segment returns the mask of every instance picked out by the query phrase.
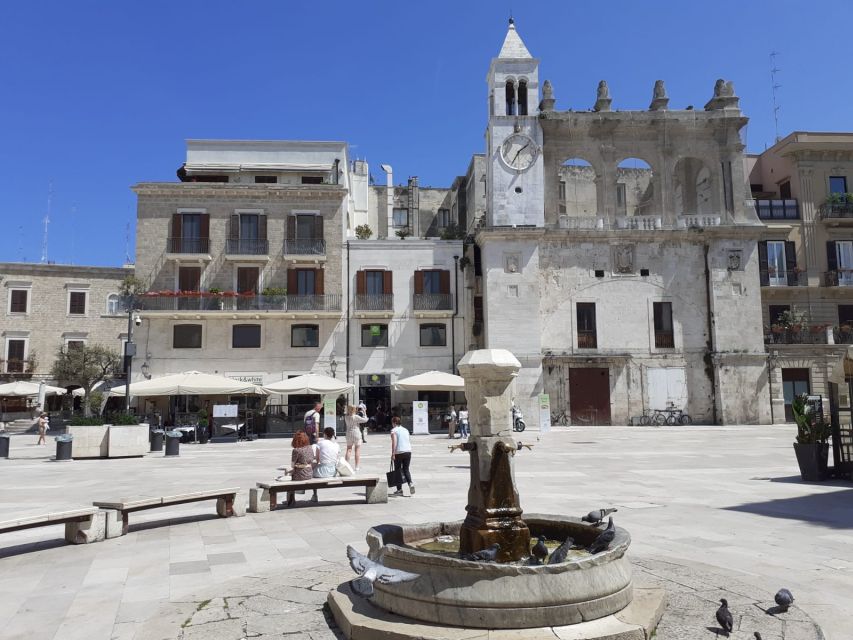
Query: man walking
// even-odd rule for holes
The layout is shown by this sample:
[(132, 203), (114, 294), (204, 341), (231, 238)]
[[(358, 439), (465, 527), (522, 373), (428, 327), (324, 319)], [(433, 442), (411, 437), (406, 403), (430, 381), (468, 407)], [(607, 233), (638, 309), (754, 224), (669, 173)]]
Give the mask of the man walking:
[(317, 436), (320, 423), (320, 412), (322, 408), (322, 404), (320, 402), (316, 402), (313, 409), (311, 409), (304, 414), (304, 430), (309, 439), (311, 445), (317, 444)]

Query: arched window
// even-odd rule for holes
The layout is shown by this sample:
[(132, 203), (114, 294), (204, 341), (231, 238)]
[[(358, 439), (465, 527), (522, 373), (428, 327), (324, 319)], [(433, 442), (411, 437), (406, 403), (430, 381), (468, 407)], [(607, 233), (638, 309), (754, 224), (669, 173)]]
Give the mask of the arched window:
[(506, 115), (516, 115), (516, 95), (514, 82), (509, 79), (506, 83), (505, 95), (506, 93)]
[(523, 116), (528, 115), (528, 100), (527, 81), (520, 79), (518, 87), (518, 114)]
[(120, 311), (120, 299), (118, 294), (110, 294), (107, 298), (107, 307), (106, 311), (107, 315), (119, 315)]

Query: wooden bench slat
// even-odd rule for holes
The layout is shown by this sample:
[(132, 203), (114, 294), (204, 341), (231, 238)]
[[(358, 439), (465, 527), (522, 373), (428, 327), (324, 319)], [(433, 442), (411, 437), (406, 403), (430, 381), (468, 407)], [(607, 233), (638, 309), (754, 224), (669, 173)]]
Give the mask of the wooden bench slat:
[(261, 482), (257, 482), (257, 487), (269, 490), (281, 491), (296, 488), (315, 488), (343, 486), (371, 486), (376, 484), (379, 480), (379, 476), (352, 476), (348, 477), (318, 478), (313, 478), (309, 480)]
[(190, 492), (168, 496), (156, 497), (122, 498), (112, 501), (101, 501), (93, 502), (94, 506), (122, 511), (147, 509), (163, 506), (176, 505), (188, 502), (208, 500), (239, 493), (239, 488), (230, 488)]

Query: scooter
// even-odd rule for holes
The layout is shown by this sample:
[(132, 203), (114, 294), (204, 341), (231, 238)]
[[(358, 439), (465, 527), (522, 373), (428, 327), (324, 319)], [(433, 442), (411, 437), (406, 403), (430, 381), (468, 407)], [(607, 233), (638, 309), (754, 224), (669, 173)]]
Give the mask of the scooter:
[(521, 410), (513, 405), (512, 409), (513, 429), (516, 432), (522, 432), (526, 429), (526, 425), (523, 419), (523, 414)]

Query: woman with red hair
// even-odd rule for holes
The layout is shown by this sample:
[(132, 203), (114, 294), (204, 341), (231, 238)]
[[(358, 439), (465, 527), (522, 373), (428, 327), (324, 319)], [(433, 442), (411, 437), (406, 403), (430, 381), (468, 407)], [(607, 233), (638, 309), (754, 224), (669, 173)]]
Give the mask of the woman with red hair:
[[(292, 448), (291, 463), (292, 467), (290, 473), (292, 480), (307, 480), (313, 478), (313, 463), (315, 459), (315, 453), (314, 448), (310, 443), (309, 438), (304, 430), (300, 430), (295, 433), (291, 443)], [(288, 492), (287, 504), (292, 505), (295, 499), (294, 492)], [(315, 489), (311, 502), (317, 502), (317, 493)]]

